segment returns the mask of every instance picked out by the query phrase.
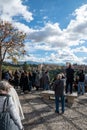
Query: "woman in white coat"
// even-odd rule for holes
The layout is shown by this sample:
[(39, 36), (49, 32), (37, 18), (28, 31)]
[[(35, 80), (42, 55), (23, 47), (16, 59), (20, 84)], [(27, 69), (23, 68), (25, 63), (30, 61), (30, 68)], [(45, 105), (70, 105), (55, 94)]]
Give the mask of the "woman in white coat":
[[(9, 113), (11, 116), (11, 118), (14, 123), (11, 124), (16, 124), (12, 126), (14, 127), (11, 126), (11, 130), (14, 129), (15, 126), (15, 130), (24, 130), (21, 120), (21, 119), (17, 110), (16, 108), (15, 110), (16, 106), (13, 100), (12, 96), (9, 96), (8, 104), (7, 108), (9, 112)], [(6, 81), (0, 81), (0, 112), (4, 111), (3, 110), (3, 106), (6, 99), (9, 94), (8, 95), (10, 88), (10, 86), (8, 82)]]
[(13, 101), (14, 101), (16, 109), (18, 112), (21, 119), (22, 121), (24, 118), (24, 116), (22, 108), (20, 102), (18, 95), (16, 91), (13, 86), (8, 83), (8, 85), (10, 88), (9, 92), (7, 93), (11, 96), (12, 96)]

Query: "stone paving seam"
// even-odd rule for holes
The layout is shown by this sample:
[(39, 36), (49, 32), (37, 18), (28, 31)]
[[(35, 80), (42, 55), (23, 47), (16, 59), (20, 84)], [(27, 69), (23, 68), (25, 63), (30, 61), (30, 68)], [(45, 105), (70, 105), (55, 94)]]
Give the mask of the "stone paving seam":
[[(29, 106), (30, 104), (31, 106), (35, 113), (36, 111), (38, 114), (39, 111), (34, 108), (36, 107), (32, 107), (34, 106), (28, 102)], [(51, 127), (46, 124), (48, 123), (44, 123), (44, 124), (47, 129), (48, 130), (52, 130)], [(45, 122), (45, 120), (41, 115), (40, 113), (40, 120), (42, 121), (41, 124), (44, 122)], [(34, 125), (35, 125), (35, 124), (34, 123)]]

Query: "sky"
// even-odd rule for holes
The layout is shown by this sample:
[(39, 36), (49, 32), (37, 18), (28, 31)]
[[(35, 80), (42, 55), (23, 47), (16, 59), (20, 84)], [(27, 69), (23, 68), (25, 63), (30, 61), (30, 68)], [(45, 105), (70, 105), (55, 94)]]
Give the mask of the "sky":
[(73, 64), (77, 63), (78, 64), (87, 64), (87, 0), (0, 0), (0, 18), (3, 20), (11, 22), (11, 23), (21, 31), (25, 32), (27, 34), (27, 38), (25, 41), (25, 51), (26, 49), (28, 55), (25, 56), (20, 58), (20, 60), (25, 61), (33, 61), (43, 63), (47, 63), (66, 64), (66, 62), (70, 62)]

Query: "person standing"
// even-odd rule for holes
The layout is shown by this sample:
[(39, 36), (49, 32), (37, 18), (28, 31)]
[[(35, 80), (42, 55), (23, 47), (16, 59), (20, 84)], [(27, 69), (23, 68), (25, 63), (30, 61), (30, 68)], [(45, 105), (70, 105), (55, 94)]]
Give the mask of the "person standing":
[(18, 88), (20, 79), (20, 74), (18, 70), (16, 70), (14, 74), (14, 87), (17, 88)]
[(24, 91), (29, 91), (29, 82), (28, 75), (26, 71), (25, 71), (23, 72), (22, 72), (20, 80), (20, 85), (23, 92), (20, 94), (24, 94), (26, 92)]
[(9, 125), (11, 130), (13, 129), (18, 130), (24, 130), (24, 128), (22, 124), (21, 119), (17, 110), (15, 107), (15, 104), (11, 96), (8, 95), (10, 94), (8, 94), (10, 90), (10, 87), (8, 86), (8, 82), (4, 81), (0, 81), (0, 114), (3, 110), (3, 106), (5, 102), (7, 97), (10, 97), (7, 99), (9, 99), (7, 103), (7, 109), (9, 113), (11, 118), (11, 123), (12, 121), (11, 126), (9, 122)]
[[(72, 94), (72, 88), (74, 80), (74, 70), (71, 65), (70, 63), (68, 67), (66, 70), (66, 89), (65, 90), (67, 94), (70, 90), (70, 94)], [(70, 88), (69, 89), (69, 87), (70, 87)]]
[(38, 69), (36, 72), (35, 85), (37, 91), (40, 87), (40, 78), (39, 74), (40, 76)]
[(30, 70), (28, 74), (29, 84), (29, 91), (33, 90), (32, 89), (33, 77), (32, 72)]
[(48, 71), (47, 70), (44, 74), (43, 79), (44, 86), (44, 90), (49, 90), (50, 79)]
[(80, 94), (81, 92), (82, 89), (82, 94), (83, 96), (85, 92), (85, 75), (82, 69), (81, 71), (78, 76), (79, 76), (78, 87), (78, 94)]
[(57, 78), (54, 83), (53, 88), (53, 89), (55, 93), (55, 104), (56, 108), (55, 112), (58, 113), (59, 113), (59, 104), (61, 100), (61, 106), (62, 106), (61, 110), (62, 108), (62, 113), (64, 113), (65, 109), (65, 105), (64, 92), (64, 80), (62, 80), (62, 76), (63, 75), (59, 74), (58, 73)]
[[(21, 104), (19, 98), (19, 97), (16, 90), (13, 86), (8, 83), (5, 84), (8, 84), (9, 90), (8, 94), (11, 96), (13, 101), (15, 105), (15, 109), (16, 109), (19, 115), (21, 120), (23, 120), (25, 118), (24, 115)], [(7, 81), (2, 81), (5, 82)]]

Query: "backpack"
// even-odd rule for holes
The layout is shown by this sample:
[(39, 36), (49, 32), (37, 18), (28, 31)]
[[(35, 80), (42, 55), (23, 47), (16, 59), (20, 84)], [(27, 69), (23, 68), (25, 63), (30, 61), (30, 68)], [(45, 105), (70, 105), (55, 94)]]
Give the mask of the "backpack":
[[(7, 95), (3, 105), (3, 109), (2, 112), (0, 112), (0, 130), (18, 130), (17, 126), (14, 124), (13, 120), (12, 120), (9, 111), (8, 111), (8, 101), (9, 101), (9, 95)], [(11, 129), (11, 128), (14, 128), (14, 129)], [(13, 127), (11, 126), (14, 125)], [(16, 127), (15, 127), (16, 126)]]

